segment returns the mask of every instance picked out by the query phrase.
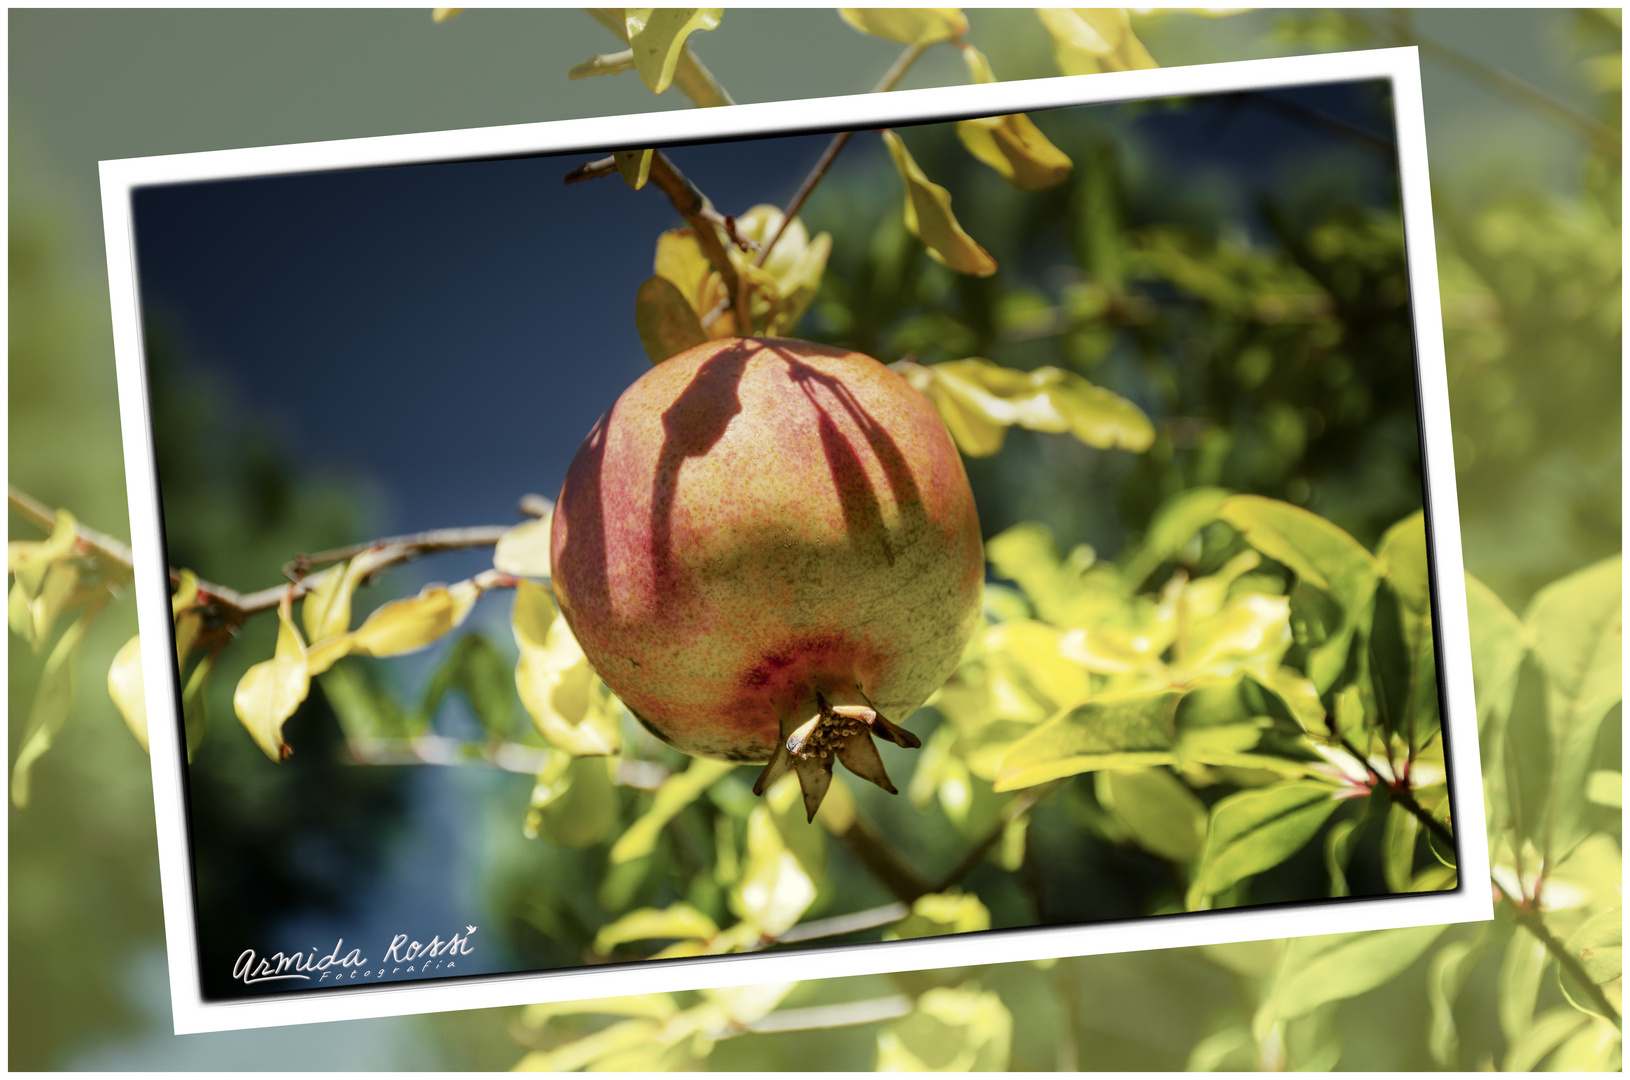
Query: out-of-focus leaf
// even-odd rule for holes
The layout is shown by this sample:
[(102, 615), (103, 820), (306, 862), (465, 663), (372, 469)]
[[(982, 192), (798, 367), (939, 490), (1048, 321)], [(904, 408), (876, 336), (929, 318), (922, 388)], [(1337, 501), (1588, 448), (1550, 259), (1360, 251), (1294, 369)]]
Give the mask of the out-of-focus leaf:
[(51, 567), (74, 551), (77, 521), (69, 511), (58, 509), (52, 531), (46, 540), (35, 543), (16, 543), (8, 546), (8, 567), (26, 600), (32, 601), (40, 595)]
[(1471, 939), (1454, 941), (1443, 946), (1433, 958), (1427, 977), (1427, 990), (1432, 1012), (1428, 1035), (1429, 1051), (1439, 1067), (1452, 1071), (1458, 1068), (1458, 1032), (1453, 1010), (1467, 977), (1483, 950), (1481, 934)]
[(465, 9), (459, 8), (433, 8), (432, 11), (433, 22), (440, 23), (446, 21), (460, 14)]
[(1550, 836), (1546, 856), (1558, 862), (1584, 835), (1584, 801), (1576, 795), (1583, 791), (1602, 720), (1622, 696), (1622, 559), (1615, 555), (1543, 588), (1534, 598), (1524, 620), (1535, 655), (1546, 672), (1550, 737), (1553, 760)]
[(187, 755), (190, 763), (208, 728), (207, 693), (208, 680), (215, 662), (215, 655), (211, 653), (200, 660), (189, 676), (183, 689), (181, 703)]
[(1187, 785), (1165, 769), (1151, 768), (1132, 770), (1110, 770), (1099, 772), (1096, 777), (1099, 800), (1123, 820), (1135, 841), (1146, 850), (1174, 862), (1185, 863), (1200, 855), (1208, 819), (1206, 806)]
[(139, 635), (131, 637), (117, 652), (110, 666), (107, 679), (109, 694), (134, 737), (146, 752), (149, 748), (143, 677)]
[(631, 189), (638, 190), (642, 189), (648, 181), (652, 161), (654, 157), (654, 149), (622, 150), (614, 151), (613, 158), (620, 176)]
[(844, 21), (861, 32), (907, 45), (927, 45), (957, 37), (967, 32), (968, 22), (960, 9), (908, 8), (871, 8), (867, 9), (841, 8), (838, 12)]
[[(959, 121), (956, 128), (959, 139), (970, 153), (1020, 190), (1037, 191), (1055, 186), (1068, 178), (1074, 168), (1070, 158), (1051, 143), (1024, 113)], [(976, 49), (968, 45), (961, 50), (974, 82), (987, 83), (997, 81), (987, 59)]]
[(891, 130), (884, 129), (882, 135), (906, 187), (904, 218), (907, 229), (922, 242), (932, 258), (956, 272), (983, 277), (996, 273), (997, 265), (988, 253), (964, 231), (951, 211), (951, 198), (946, 189), (929, 180), (911, 156), (900, 137)]
[(1304, 847), (1339, 805), (1334, 799), (1334, 787), (1315, 780), (1296, 779), (1238, 792), (1213, 805), (1201, 860), (1189, 897), (1189, 909), (1198, 909), (1204, 901), (1244, 879), (1279, 864)]
[(1273, 984), (1255, 1018), (1254, 1029), (1262, 1037), (1276, 1022), (1306, 1015), (1323, 1004), (1355, 997), (1392, 980), (1413, 964), (1446, 929), (1442, 925), (1300, 938), (1289, 941)]
[(627, 862), (650, 853), (660, 832), (675, 816), (713, 784), (736, 768), (733, 763), (694, 758), (686, 770), (669, 777), (657, 790), (650, 808), (621, 835), (610, 851), (611, 863)]
[(709, 939), (718, 934), (719, 929), (713, 920), (686, 903), (677, 903), (661, 910), (648, 908), (629, 913), (602, 928), (595, 937), (595, 950), (601, 953), (608, 953), (617, 946), (628, 942), (657, 939)]
[[(1596, 985), (1605, 985), (1622, 977), (1622, 909), (1615, 908), (1598, 914), (1584, 923), (1566, 940), (1565, 949), (1579, 961), (1587, 977)], [(1564, 994), (1577, 1009), (1595, 1015), (1600, 1015), (1598, 1008), (1580, 985), (1559, 964), (1559, 977)]]
[(1615, 1057), (1621, 1055), (1622, 1034), (1612, 1023), (1601, 1018), (1587, 1022), (1564, 1040), (1544, 1064), (1547, 1071), (1576, 1075), (1590, 1073), (1621, 1071)]
[(1162, 563), (1173, 556), (1202, 528), (1216, 519), (1220, 508), (1230, 495), (1225, 489), (1212, 487), (1201, 487), (1185, 491), (1166, 501), (1157, 512), (1142, 541), (1122, 563), (1125, 579), (1134, 586), (1142, 583)]
[(1424, 515), (1420, 510), (1389, 527), (1378, 545), (1376, 555), (1382, 576), (1391, 584), (1405, 607), (1416, 613), (1427, 610), (1430, 599), (1430, 586)]
[(548, 590), (522, 578), (516, 589), (512, 625), (520, 654), (514, 676), (520, 697), (538, 732), (554, 746), (574, 756), (617, 754), (621, 741), (619, 724), (611, 697), (582, 652), (564, 619), (560, 619)]
[(1052, 38), (1055, 60), (1064, 75), (1078, 75), (1159, 67), (1132, 31), (1126, 9), (1089, 9), (1039, 8), (1036, 12)]
[(1623, 777), (1621, 772), (1614, 770), (1595, 770), (1587, 777), (1586, 792), (1587, 800), (1598, 805), (1616, 809), (1622, 809), (1623, 785)]
[(724, 9), (623, 9), (626, 29), (636, 68), (648, 89), (657, 94), (664, 93), (672, 82), (689, 36), (693, 33), (718, 28)]
[(501, 536), (495, 547), (493, 563), (495, 569), (503, 573), (525, 578), (546, 579), (551, 577), (550, 554), (551, 513), (517, 524)]
[(1501, 1071), (1518, 1072), (1534, 1071), (1550, 1053), (1581, 1029), (1590, 1024), (1590, 1020), (1565, 1005), (1559, 1005), (1542, 1013), (1525, 1032), (1508, 1046)]
[(234, 711), (254, 741), (273, 762), (280, 762), (292, 752), (282, 737), (282, 726), (306, 698), (309, 688), (306, 647), (292, 621), (292, 602), (286, 594), (278, 609), (279, 629), (274, 657), (250, 667), (241, 679), (234, 693)]
[(1289, 567), (1301, 580), (1331, 596), (1341, 606), (1341, 621), (1319, 646), (1309, 651), (1307, 675), (1322, 693), (1330, 688), (1345, 665), (1353, 635), (1367, 624), (1380, 570), (1374, 557), (1345, 532), (1322, 517), (1287, 503), (1252, 495), (1235, 495), (1225, 501), (1218, 515), (1243, 533), (1247, 541), (1265, 555)]
[[(74, 621), (59, 637), (46, 659), (24, 729), (12, 773), (12, 800), (17, 809), (26, 809), (30, 796), (30, 772), (33, 764), (49, 749), (61, 732), (71, 714), (75, 693), (73, 666), (88, 626), (95, 612), (94, 608)], [(59, 523), (65, 512), (59, 512)]]
[(794, 926), (817, 897), (817, 886), (797, 856), (788, 848), (767, 807), (759, 806), (749, 815), (746, 858), (741, 880), (731, 894), (732, 906), (743, 919), (766, 936), (775, 937)]
[(654, 276), (645, 280), (640, 286), (636, 296), (635, 324), (642, 344), (653, 363), (659, 363), (708, 340), (697, 315), (678, 286), (664, 277)]
[(1236, 597), (1214, 615), (1195, 619), (1189, 628), (1181, 659), (1173, 659), (1172, 678), (1186, 684), (1202, 678), (1225, 679), (1244, 669), (1268, 682), (1291, 642), (1289, 603), (1285, 598), (1246, 593)]
[(957, 988), (935, 987), (918, 998), (914, 1012), (889, 1024), (878, 1034), (877, 1072), (907, 1071), (1002, 1071), (1009, 1067), (1013, 1029), (1012, 1015), (996, 993), (982, 990), (972, 983)]
[(573, 757), (564, 753), (551, 753), (538, 775), (523, 828), (523, 834), (530, 838), (541, 835), (552, 845), (573, 849), (588, 848), (606, 839), (618, 826), (619, 802), (615, 786), (617, 759), (612, 757)]
[(1148, 448), (1153, 439), (1153, 427), (1138, 406), (1072, 373), (1048, 366), (1028, 372), (1003, 367), (978, 357), (926, 366), (909, 363), (895, 366), (910, 383), (933, 402), (961, 450), (970, 457), (991, 456), (1001, 449), (1008, 425), (1053, 433), (1070, 433), (1083, 442), (1098, 449), (1119, 448), (1140, 452)]
[(452, 689), (463, 694), (476, 718), (492, 737), (503, 739), (510, 735), (514, 725), (512, 681), (509, 667), (491, 643), (477, 633), (458, 640), (443, 662), (432, 675), (425, 687), (421, 711), (427, 718), (433, 716), (443, 697)]
[(1506, 945), (1497, 982), (1497, 1011), (1501, 1029), (1509, 1045), (1520, 1042), (1533, 1025), (1534, 1013), (1546, 968), (1551, 960), (1543, 943), (1527, 933), (1518, 933)]
[(429, 717), (411, 716), (398, 705), (390, 694), (382, 692), (374, 683), (359, 660), (335, 665), (318, 677), (320, 687), (348, 739), (406, 738), (420, 734)]
[(926, 894), (913, 902), (909, 916), (885, 930), (883, 940), (898, 940), (957, 933), (976, 932), (990, 929), (992, 924), (989, 911), (977, 896), (954, 892)]
[(635, 1018), (618, 1023), (585, 1037), (547, 1051), (534, 1051), (528, 1054), (514, 1067), (516, 1071), (565, 1072), (578, 1070), (621, 1051), (648, 1043), (660, 1032), (662, 1025), (653, 1019)]
[(1182, 691), (1167, 690), (1150, 693), (1099, 696), (1050, 720), (1014, 744), (1003, 756), (995, 785), (996, 792), (1016, 790), (1074, 774), (1108, 768), (1135, 768), (1174, 763), (1175, 713)]

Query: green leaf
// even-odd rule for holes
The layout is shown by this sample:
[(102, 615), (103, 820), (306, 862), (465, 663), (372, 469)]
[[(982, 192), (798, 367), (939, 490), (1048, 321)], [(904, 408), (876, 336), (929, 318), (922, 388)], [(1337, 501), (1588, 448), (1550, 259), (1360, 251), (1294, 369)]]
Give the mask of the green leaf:
[(391, 696), (378, 688), (361, 661), (347, 661), (336, 665), (317, 677), (320, 687), (348, 739), (406, 738), (421, 734), (428, 717), (411, 717), (399, 707)]
[(1212, 897), (1244, 879), (1280, 864), (1305, 846), (1338, 806), (1331, 784), (1311, 779), (1296, 779), (1238, 792), (1221, 800), (1212, 807), (1201, 862), (1189, 895), (1189, 909), (1198, 910), (1205, 898)]
[(1497, 1015), (1508, 1045), (1520, 1042), (1533, 1026), (1534, 1014), (1543, 980), (1543, 974), (1551, 959), (1543, 943), (1529, 934), (1519, 933), (1510, 940), (1506, 947), (1497, 981)]
[(613, 158), (620, 176), (632, 190), (641, 190), (647, 184), (654, 153), (653, 148), (643, 150), (622, 150), (614, 151)]
[(1433, 958), (1427, 977), (1427, 988), (1431, 1014), (1428, 1036), (1429, 1051), (1434, 1061), (1443, 1069), (1454, 1070), (1458, 1068), (1458, 1033), (1453, 1011), (1456, 1002), (1470, 972), (1483, 951), (1483, 940), (1480, 932), (1475, 938), (1447, 943)]
[(1173, 862), (1186, 863), (1200, 855), (1206, 830), (1207, 808), (1186, 784), (1165, 769), (1150, 768), (1134, 770), (1105, 770), (1096, 775), (1099, 801), (1122, 819), (1136, 842), (1146, 850)]
[(922, 937), (989, 930), (992, 925), (990, 913), (977, 896), (953, 892), (925, 894), (913, 901), (910, 915), (887, 929), (883, 935), (883, 940), (902, 940)]
[(998, 995), (970, 983), (957, 988), (935, 987), (920, 996), (912, 1013), (887, 1025), (877, 1036), (878, 1054), (875, 1069), (880, 1072), (919, 1071), (1001, 1071), (1009, 1068), (1013, 1030), (1013, 1017)]
[(1410, 612), (1419, 613), (1428, 609), (1430, 601), (1429, 568), (1423, 512), (1417, 511), (1390, 527), (1383, 536), (1377, 548), (1376, 555), (1382, 576), (1391, 584), (1403, 604)]
[(648, 908), (632, 912), (603, 927), (595, 937), (595, 951), (607, 954), (617, 946), (628, 942), (659, 939), (710, 939), (720, 932), (714, 921), (686, 903), (676, 903), (663, 910)]
[(656, 791), (650, 808), (619, 837), (610, 853), (610, 863), (621, 863), (645, 856), (651, 852), (662, 829), (681, 811), (714, 783), (735, 769), (734, 763), (693, 758), (686, 771), (668, 777)]
[(1348, 534), (1324, 518), (1287, 503), (1252, 495), (1236, 495), (1225, 501), (1218, 515), (1245, 535), (1246, 540), (1261, 553), (1287, 566), (1304, 582), (1330, 595), (1341, 608), (1341, 620), (1318, 646), (1309, 650), (1307, 674), (1321, 693), (1329, 690), (1346, 665), (1353, 634), (1367, 627), (1380, 567), (1373, 556)]
[(1135, 587), (1147, 579), (1160, 564), (1173, 557), (1198, 532), (1217, 518), (1220, 509), (1230, 495), (1224, 488), (1200, 487), (1182, 492), (1163, 503), (1155, 515), (1141, 543), (1122, 562), (1124, 578)]
[(910, 383), (933, 402), (961, 450), (969, 457), (991, 456), (1001, 449), (1008, 425), (1052, 433), (1069, 433), (1086, 444), (1100, 449), (1121, 448), (1141, 453), (1153, 442), (1153, 428), (1145, 414), (1134, 404), (1070, 372), (1049, 366), (1026, 372), (1001, 366), (977, 357), (925, 366), (909, 363), (895, 366)]
[(635, 323), (642, 344), (653, 363), (658, 363), (707, 341), (708, 337), (695, 312), (678, 286), (664, 277), (654, 276), (645, 280), (640, 286), (636, 296)]
[(187, 754), (190, 763), (208, 728), (207, 693), (208, 680), (215, 663), (215, 654), (205, 656), (193, 669), (183, 689), (181, 702)]
[(1583, 791), (1602, 720), (1622, 696), (1622, 559), (1616, 555), (1545, 587), (1534, 597), (1524, 621), (1536, 656), (1547, 675), (1550, 737), (1554, 758), (1551, 805), (1550, 840), (1544, 852), (1550, 862), (1559, 861), (1585, 834), (1583, 800), (1575, 796)]
[(279, 628), (274, 658), (252, 666), (241, 679), (234, 693), (234, 710), (253, 740), (272, 761), (280, 762), (292, 752), (282, 737), (282, 726), (306, 698), (309, 688), (306, 647), (292, 621), (291, 602), (287, 594), (278, 609)]
[(1158, 66), (1131, 29), (1126, 9), (1091, 9), (1039, 8), (1037, 14), (1053, 40), (1055, 61), (1064, 75), (1075, 75), (1154, 68)]
[(1255, 1017), (1254, 1030), (1263, 1037), (1275, 1022), (1307, 1015), (1322, 1005), (1355, 997), (1387, 983), (1409, 968), (1446, 929), (1442, 925), (1300, 938), (1289, 941), (1273, 985)]
[(61, 634), (46, 659), (19, 746), (18, 756), (12, 770), (12, 800), (17, 809), (26, 809), (30, 796), (30, 772), (33, 765), (52, 745), (63, 729), (71, 713), (75, 694), (73, 666), (94, 611), (82, 615)]
[(1002, 757), (995, 785), (996, 792), (1012, 791), (1074, 774), (1109, 768), (1135, 768), (1174, 763), (1175, 711), (1183, 692), (1175, 689), (1148, 693), (1103, 695), (1069, 710), (1043, 724), (1015, 743)]
[(526, 1055), (515, 1067), (515, 1071), (565, 1072), (578, 1070), (616, 1053), (646, 1044), (656, 1038), (662, 1027), (656, 1020), (641, 1018), (634, 1018), (612, 1025), (585, 1037), (545, 1051), (534, 1051)]
[(997, 265), (988, 253), (964, 231), (951, 211), (951, 198), (947, 190), (929, 180), (914, 160), (898, 135), (891, 130), (883, 129), (882, 136), (906, 187), (904, 218), (907, 229), (923, 243), (934, 260), (957, 272), (982, 277), (996, 273)]
[(450, 691), (457, 691), (465, 697), (477, 719), (492, 737), (503, 739), (510, 735), (514, 727), (513, 682), (509, 667), (493, 645), (480, 635), (471, 634), (458, 640), (444, 661), (427, 682), (419, 711), (427, 718), (433, 716), (444, 696)]
[(635, 66), (648, 89), (657, 94), (665, 92), (673, 81), (676, 69), (685, 50), (686, 39), (693, 33), (718, 28), (724, 9), (624, 9), (625, 24)]
[(128, 640), (115, 655), (108, 672), (107, 682), (109, 694), (132, 734), (145, 751), (149, 750), (148, 733), (139, 634)]
[[(1596, 985), (1604, 985), (1622, 978), (1622, 909), (1614, 908), (1598, 914), (1587, 921), (1569, 937), (1565, 945), (1566, 950), (1580, 962), (1587, 977)], [(1565, 996), (1579, 1010), (1596, 1015), (1601, 1015), (1597, 1007), (1569, 973), (1559, 965), (1559, 977)]]
[(841, 8), (838, 13), (844, 21), (859, 31), (903, 44), (924, 46), (951, 39), (967, 32), (969, 23), (960, 9), (907, 8), (903, 9), (867, 9)]
[(1501, 1071), (1516, 1072), (1534, 1071), (1549, 1053), (1589, 1024), (1589, 1020), (1565, 1005), (1559, 1005), (1543, 1013), (1508, 1047)]

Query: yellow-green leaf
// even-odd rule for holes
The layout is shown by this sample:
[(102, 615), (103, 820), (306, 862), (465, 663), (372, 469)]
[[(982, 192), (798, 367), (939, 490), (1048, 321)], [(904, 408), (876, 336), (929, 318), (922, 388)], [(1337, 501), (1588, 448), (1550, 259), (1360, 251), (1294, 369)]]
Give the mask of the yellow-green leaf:
[(70, 625), (59, 638), (46, 659), (21, 740), (18, 755), (12, 773), (12, 797), (19, 810), (27, 807), (30, 793), (30, 771), (34, 762), (48, 750), (65, 725), (71, 712), (74, 698), (73, 665), (92, 615), (88, 611)]
[(884, 931), (883, 940), (902, 940), (921, 937), (989, 930), (992, 925), (990, 912), (976, 895), (951, 892), (926, 894), (913, 901), (910, 916)]
[(308, 593), (302, 602), (302, 625), (308, 641), (315, 644), (349, 631), (354, 596), (363, 581), (382, 566), (394, 560), (400, 552), (400, 548), (374, 548), (330, 569), (315, 589)]
[(748, 855), (741, 880), (731, 894), (733, 906), (743, 919), (766, 936), (775, 937), (794, 926), (816, 898), (817, 888), (808, 871), (786, 844), (766, 808), (760, 805), (749, 818)]
[(514, 1067), (514, 1071), (565, 1072), (578, 1070), (618, 1052), (650, 1042), (661, 1029), (661, 1024), (652, 1019), (636, 1018), (618, 1023), (587, 1036), (547, 1051), (534, 1051), (528, 1054)]
[(708, 340), (708, 335), (700, 323), (699, 316), (678, 285), (664, 277), (654, 276), (643, 281), (636, 294), (635, 324), (642, 344), (653, 363), (659, 363)]
[(551, 575), (550, 554), (550, 541), (552, 514), (546, 514), (540, 517), (530, 519), (510, 529), (499, 538), (494, 551), (493, 566), (500, 572), (523, 578), (549, 579)]
[(907, 229), (923, 243), (933, 259), (958, 272), (983, 277), (996, 273), (997, 265), (994, 259), (962, 229), (951, 211), (951, 198), (946, 189), (929, 180), (914, 160), (898, 135), (885, 128), (882, 135), (906, 187), (904, 218)]
[(389, 602), (376, 609), (356, 630), (314, 643), (307, 654), (308, 674), (314, 676), (322, 673), (344, 656), (356, 654), (385, 658), (413, 652), (426, 647), (461, 625), (484, 590), (481, 580), (473, 579), (449, 585), (434, 584), (427, 586), (416, 596)]
[(446, 21), (460, 14), (465, 9), (459, 8), (433, 8), (432, 13), (434, 23), (440, 23)]
[(870, 9), (842, 8), (838, 11), (843, 20), (859, 31), (907, 45), (927, 45), (957, 37), (967, 32), (969, 23), (960, 9), (907, 8), (903, 9), (874, 8)]
[(1190, 911), (1203, 907), (1205, 900), (1244, 879), (1280, 864), (1305, 845), (1340, 804), (1333, 798), (1336, 789), (1328, 783), (1314, 780), (1289, 780), (1261, 788), (1243, 790), (1221, 800), (1212, 807), (1201, 862), (1188, 898)]
[(553, 845), (578, 850), (590, 847), (604, 840), (618, 825), (619, 802), (615, 788), (616, 757), (573, 757), (565, 753), (551, 753), (538, 774), (522, 833), (529, 838), (544, 837)]
[(717, 29), (723, 14), (723, 9), (624, 9), (624, 19), (635, 66), (648, 89), (657, 94), (665, 92), (673, 80), (676, 68), (685, 49), (687, 39), (693, 32)]
[(610, 694), (589, 663), (546, 589), (522, 578), (517, 587), (512, 622), (519, 653), (515, 676), (520, 697), (537, 731), (555, 747), (574, 757), (617, 754), (620, 744), (619, 725)]
[(279, 629), (274, 657), (251, 667), (241, 679), (234, 694), (234, 711), (254, 741), (273, 762), (280, 762), (291, 752), (282, 735), (283, 725), (305, 699), (309, 690), (309, 678), (305, 646), (292, 620), (292, 600), (286, 595), (278, 610)]
[(1254, 1025), (1261, 1036), (1277, 1021), (1304, 1016), (1324, 1004), (1351, 998), (1389, 982), (1410, 966), (1447, 929), (1442, 925), (1317, 936), (1293, 939), (1286, 946), (1273, 986), (1258, 1011)]
[(1424, 513), (1417, 511), (1390, 527), (1383, 536), (1376, 553), (1381, 573), (1389, 582), (1401, 601), (1410, 611), (1420, 613), (1429, 607), (1429, 580)]
[(1108, 768), (1134, 768), (1174, 763), (1175, 711), (1183, 691), (1165, 690), (1151, 693), (1101, 695), (1046, 722), (1015, 743), (1002, 757), (995, 785), (996, 792), (1016, 790), (1074, 774)]
[(666, 779), (657, 790), (650, 808), (619, 837), (610, 854), (610, 862), (614, 864), (630, 861), (650, 853), (662, 828), (711, 785), (736, 768), (733, 763), (694, 758), (687, 769)]
[(1037, 13), (1053, 41), (1055, 61), (1064, 75), (1075, 75), (1154, 68), (1158, 66), (1132, 31), (1126, 9), (1088, 9), (1040, 8)]
[(641, 190), (648, 182), (651, 165), (654, 155), (654, 149), (615, 151), (613, 156), (618, 172), (627, 185), (634, 190)]
[(993, 169), (1013, 186), (1024, 191), (1038, 191), (1053, 187), (1065, 181), (1074, 169), (1071, 159), (1054, 145), (1046, 137), (1024, 113), (960, 121), (956, 125), (957, 135), (964, 146), (974, 157)]
[(1205, 805), (1186, 784), (1165, 769), (1151, 768), (1131, 770), (1109, 770), (1096, 773), (1096, 787), (1100, 802), (1113, 811), (1126, 825), (1139, 846), (1170, 861), (1186, 863), (1199, 855), (1205, 834), (1207, 813)]
[(878, 1034), (877, 1072), (915, 1071), (1001, 1071), (1009, 1069), (1014, 1019), (996, 992), (981, 990), (971, 983), (958, 988), (934, 987), (918, 998), (912, 1014), (892, 1022)]
[(134, 737), (145, 751), (149, 750), (148, 732), (139, 635), (128, 640), (115, 655), (108, 672), (108, 688), (110, 696)]
[(608, 953), (618, 945), (634, 941), (658, 939), (694, 939), (707, 940), (718, 934), (719, 930), (714, 921), (687, 903), (680, 902), (661, 910), (649, 908), (634, 911), (601, 928), (595, 939), (595, 950), (601, 953)]
[(48, 571), (53, 564), (72, 553), (75, 545), (76, 520), (68, 510), (58, 510), (52, 531), (48, 538), (29, 547), (8, 547), (9, 567), (25, 597), (31, 601), (40, 594)]

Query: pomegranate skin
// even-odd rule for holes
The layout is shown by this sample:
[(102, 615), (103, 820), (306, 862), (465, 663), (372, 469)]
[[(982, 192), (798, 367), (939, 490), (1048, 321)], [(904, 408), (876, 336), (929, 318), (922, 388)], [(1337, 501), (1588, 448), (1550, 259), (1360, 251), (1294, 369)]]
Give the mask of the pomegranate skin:
[(978, 619), (983, 585), (983, 553), (976, 508), (958, 452), (931, 404), (893, 371), (862, 354), (791, 339), (716, 339), (666, 360), (633, 383), (585, 438), (569, 469), (554, 512), (551, 537), (553, 584), (561, 611), (598, 674), (651, 732), (686, 754), (743, 762), (769, 761), (797, 725), (836, 706), (866, 706), (886, 718), (904, 720), (950, 677)]

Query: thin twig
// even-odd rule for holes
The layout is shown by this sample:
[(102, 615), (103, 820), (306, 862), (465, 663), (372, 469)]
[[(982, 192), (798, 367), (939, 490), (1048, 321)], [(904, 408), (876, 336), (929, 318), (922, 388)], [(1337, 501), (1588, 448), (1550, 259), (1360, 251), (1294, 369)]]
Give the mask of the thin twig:
[(568, 172), (563, 178), (563, 182), (567, 185), (608, 176), (617, 171), (615, 156), (607, 156), (580, 165)]
[(725, 250), (713, 221), (708, 214), (714, 210), (706, 197), (685, 177), (661, 150), (653, 152), (649, 180), (667, 194), (674, 207), (689, 223), (704, 253), (720, 276), (727, 295), (731, 297), (737, 312), (736, 327), (738, 334), (750, 334), (751, 330), (743, 283)]
[(975, 844), (932, 891), (944, 892), (961, 881), (1002, 837), (1008, 827), (1021, 816), (1031, 810), (1040, 800), (1059, 786), (1063, 781), (1054, 781), (1024, 791), (1005, 807), (998, 821), (988, 833)]
[(1444, 823), (1438, 820), (1416, 800), (1406, 781), (1392, 781), (1382, 776), (1356, 748), (1344, 736), (1336, 735), (1341, 747), (1364, 768), (1371, 778), (1372, 787), (1380, 787), (1386, 791), (1391, 801), (1414, 816), (1435, 836), (1452, 850), (1455, 846), (1453, 833)]
[(910, 915), (910, 909), (906, 904), (897, 902), (870, 909), (795, 926), (772, 940), (777, 944), (790, 944), (827, 937), (832, 937), (869, 930), (899, 922)]
[(896, 1019), (908, 1015), (914, 1007), (912, 1000), (904, 995), (892, 995), (887, 997), (833, 1005), (817, 1006), (773, 1012), (745, 1026), (742, 1031), (761, 1034), (843, 1027)]
[(1603, 989), (1590, 978), (1580, 961), (1550, 930), (1537, 910), (1528, 904), (1514, 904), (1515, 920), (1538, 939), (1590, 998), (1592, 1002), (1615, 1027), (1622, 1030), (1622, 1017), (1607, 998)]
[[(133, 557), (129, 546), (108, 535), (76, 521), (75, 526), (75, 536), (82, 543), (96, 553), (127, 569), (133, 566)], [(55, 513), (47, 506), (14, 486), (8, 484), (8, 500), (13, 508), (47, 532), (55, 527)]]
[[(785, 210), (780, 225), (769, 241), (765, 244), (754, 261), (754, 266), (763, 266), (770, 253), (819, 182), (823, 179), (835, 159), (854, 132), (843, 132), (834, 136), (820, 158), (802, 183)], [(886, 92), (892, 89), (928, 46), (914, 45), (905, 49), (873, 89), (874, 93)]]
[[(683, 47), (674, 72), (673, 84), (699, 107), (718, 107), (736, 104), (734, 100), (712, 74), (693, 53), (687, 43)], [(625, 44), (631, 44), (626, 23), (611, 12), (617, 9), (588, 9), (591, 15), (610, 30)]]

